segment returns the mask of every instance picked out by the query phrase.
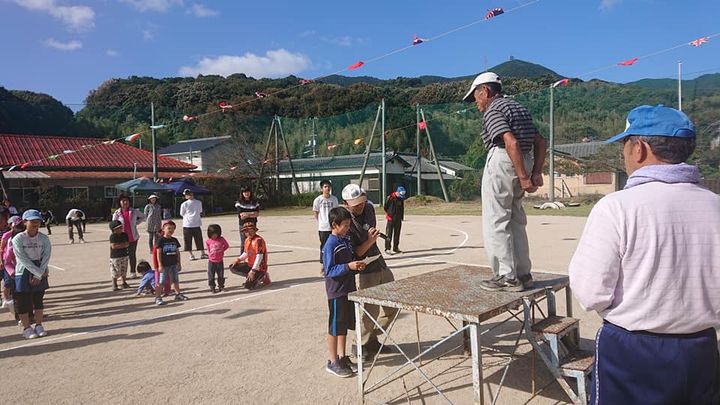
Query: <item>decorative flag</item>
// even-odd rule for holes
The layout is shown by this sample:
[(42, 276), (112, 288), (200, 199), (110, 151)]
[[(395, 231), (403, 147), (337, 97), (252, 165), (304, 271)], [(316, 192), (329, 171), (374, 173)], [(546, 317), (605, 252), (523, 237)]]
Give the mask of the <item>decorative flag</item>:
[(428, 40), (419, 37), (415, 34), (414, 33), (413, 38), (412, 45), (415, 46), (427, 41)]
[(46, 158), (49, 160), (55, 160), (60, 156), (56, 154), (54, 154), (49, 156)]
[(265, 164), (269, 164), (270, 162), (270, 160), (268, 159), (264, 160), (263, 160), (262, 164), (265, 165)]
[(301, 80), (300, 80), (299, 84), (302, 85), (306, 85), (312, 83), (312, 80), (303, 79)]
[(184, 115), (183, 117), (183, 121), (186, 122), (190, 122), (198, 118), (194, 116)]
[(128, 142), (133, 142), (139, 138), (141, 134), (140, 133), (136, 133), (125, 137), (125, 141)]
[(493, 9), (488, 11), (488, 12), (486, 15), (485, 19), (488, 20), (493, 18), (504, 13), (504, 10), (501, 8), (495, 8)]
[(362, 138), (358, 138), (353, 141), (354, 145), (359, 145), (363, 143), (363, 139)]
[(268, 97), (268, 94), (263, 92), (255, 92), (255, 96), (258, 98), (263, 98)]
[(555, 87), (567, 85), (568, 84), (570, 79), (568, 78), (564, 78), (560, 80), (554, 83), (553, 83), (551, 87), (555, 88)]
[(357, 69), (361, 67), (365, 64), (363, 61), (359, 61), (347, 67), (349, 68), (346, 69), (351, 70)]
[(421, 130), (425, 130), (426, 128), (426, 122), (424, 121), (422, 121), (418, 123), (418, 128)]
[(114, 140), (109, 140), (102, 142), (102, 144), (111, 144), (115, 142)]
[(701, 46), (702, 44), (710, 42), (709, 41), (709, 37), (702, 37), (700, 38), (699, 38), (690, 42), (689, 45), (691, 45), (697, 47)]
[(233, 166), (228, 169), (232, 171), (236, 170), (237, 166)]
[(15, 165), (11, 166), (8, 170), (8, 172), (13, 171), (16, 167), (17, 169), (18, 165)]
[(22, 169), (24, 169), (30, 166), (32, 162), (27, 162), (20, 165), (21, 170)]
[(336, 148), (338, 146), (335, 144), (329, 144), (327, 147), (328, 151), (330, 151)]
[(625, 61), (619, 62), (618, 65), (623, 66), (630, 66), (637, 62), (640, 59), (636, 57)]
[(159, 124), (157, 125), (153, 125), (149, 127), (152, 129), (159, 129), (164, 128), (167, 126), (164, 124)]
[(218, 105), (221, 109), (224, 112), (233, 108), (233, 106), (229, 104), (228, 104), (224, 101), (220, 101), (218, 104)]
[[(64, 149), (63, 154), (71, 154), (76, 152), (73, 150), (65, 150)], [(110, 142), (113, 143), (114, 143), (114, 141)]]
[(218, 169), (217, 168), (217, 172), (218, 174), (223, 172), (225, 170), (222, 168)]

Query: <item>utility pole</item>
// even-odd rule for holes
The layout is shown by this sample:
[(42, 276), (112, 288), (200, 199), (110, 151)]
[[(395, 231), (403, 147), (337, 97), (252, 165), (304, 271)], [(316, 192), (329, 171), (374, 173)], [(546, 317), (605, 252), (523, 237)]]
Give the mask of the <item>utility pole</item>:
[(554, 173), (554, 88), (552, 84), (550, 87), (550, 105), (549, 142), (549, 172), (548, 197), (550, 202), (554, 202), (555, 196), (554, 192), (555, 192), (554, 182), (555, 178)]
[(381, 185), (382, 193), (379, 203), (383, 204), (387, 195), (386, 190), (386, 149), (385, 118), (385, 99), (383, 98), (381, 103), (382, 109), (381, 131), (382, 147), (382, 181)]
[(416, 165), (417, 187), (417, 194), (415, 195), (421, 196), (421, 162), (420, 139), (420, 111), (419, 104), (416, 104)]
[(154, 104), (155, 103), (151, 102), (151, 127), (152, 149), (152, 153), (153, 175), (153, 179), (156, 183), (158, 179), (157, 157), (156, 148), (155, 135)]
[(316, 123), (317, 117), (313, 117), (312, 120), (312, 136), (311, 140), (312, 144), (312, 158), (316, 158), (316, 144), (317, 146), (316, 137), (317, 137), (316, 130)]
[(678, 61), (678, 110), (682, 112), (682, 61)]
[(424, 113), (424, 112), (421, 108), (420, 111), (422, 121), (426, 123), (425, 131), (427, 136), (428, 142), (433, 160), (436, 168), (436, 172), (440, 183), (443, 195), (445, 202), (450, 202), (449, 199), (446, 187), (445, 186), (440, 167), (439, 160), (434, 148), (432, 140)]

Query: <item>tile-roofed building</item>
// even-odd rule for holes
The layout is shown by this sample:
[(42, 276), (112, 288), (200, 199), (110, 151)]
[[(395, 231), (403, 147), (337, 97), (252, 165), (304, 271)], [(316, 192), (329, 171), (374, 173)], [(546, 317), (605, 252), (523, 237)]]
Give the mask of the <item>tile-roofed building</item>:
[[(97, 138), (8, 134), (0, 134), (0, 166), (9, 198), (19, 209), (38, 208), (43, 204), (59, 215), (67, 208), (67, 204), (81, 204), (89, 216), (106, 216), (117, 194), (114, 185), (138, 177), (153, 177), (152, 153), (118, 141), (112, 142)], [(178, 178), (191, 175), (196, 166), (170, 158), (158, 156), (158, 175), (163, 178)]]
[(180, 161), (190, 163), (196, 166), (198, 171), (208, 172), (212, 172), (228, 166), (228, 162), (236, 155), (233, 150), (233, 143), (230, 136), (215, 137), (183, 140), (159, 150), (158, 154), (176, 159)]
[(591, 141), (589, 142), (573, 143), (569, 144), (555, 145), (555, 150), (557, 154), (569, 156), (576, 159), (581, 159), (589, 157), (598, 153), (605, 144), (601, 141)]

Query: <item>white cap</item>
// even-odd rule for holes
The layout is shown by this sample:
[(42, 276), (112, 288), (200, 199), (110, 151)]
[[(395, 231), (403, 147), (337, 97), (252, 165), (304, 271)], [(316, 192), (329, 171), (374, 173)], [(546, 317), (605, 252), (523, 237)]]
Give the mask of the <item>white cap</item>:
[(474, 80), (472, 84), (470, 89), (463, 98), (463, 101), (470, 102), (474, 101), (474, 92), (476, 88), (483, 84), (492, 83), (496, 83), (502, 85), (502, 83), (499, 76), (492, 72), (484, 72), (477, 76)]
[(349, 184), (344, 187), (341, 194), (344, 201), (350, 206), (354, 206), (365, 202), (367, 199), (365, 192), (359, 185), (355, 184)]
[(151, 194), (147, 199), (149, 200), (153, 198), (159, 199), (157, 198), (159, 197), (155, 194)]

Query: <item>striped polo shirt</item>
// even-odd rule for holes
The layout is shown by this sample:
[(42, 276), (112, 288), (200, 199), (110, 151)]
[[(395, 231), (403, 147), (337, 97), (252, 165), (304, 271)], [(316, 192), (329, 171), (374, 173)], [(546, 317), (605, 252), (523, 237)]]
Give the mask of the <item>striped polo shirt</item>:
[(503, 134), (510, 131), (518, 141), (521, 151), (525, 153), (532, 151), (534, 134), (539, 133), (533, 123), (532, 117), (526, 107), (512, 99), (503, 97), (495, 97), (491, 102), (484, 114), (483, 119), (484, 120), (483, 127), (482, 139), (485, 146), (488, 150), (495, 146), (504, 147)]

